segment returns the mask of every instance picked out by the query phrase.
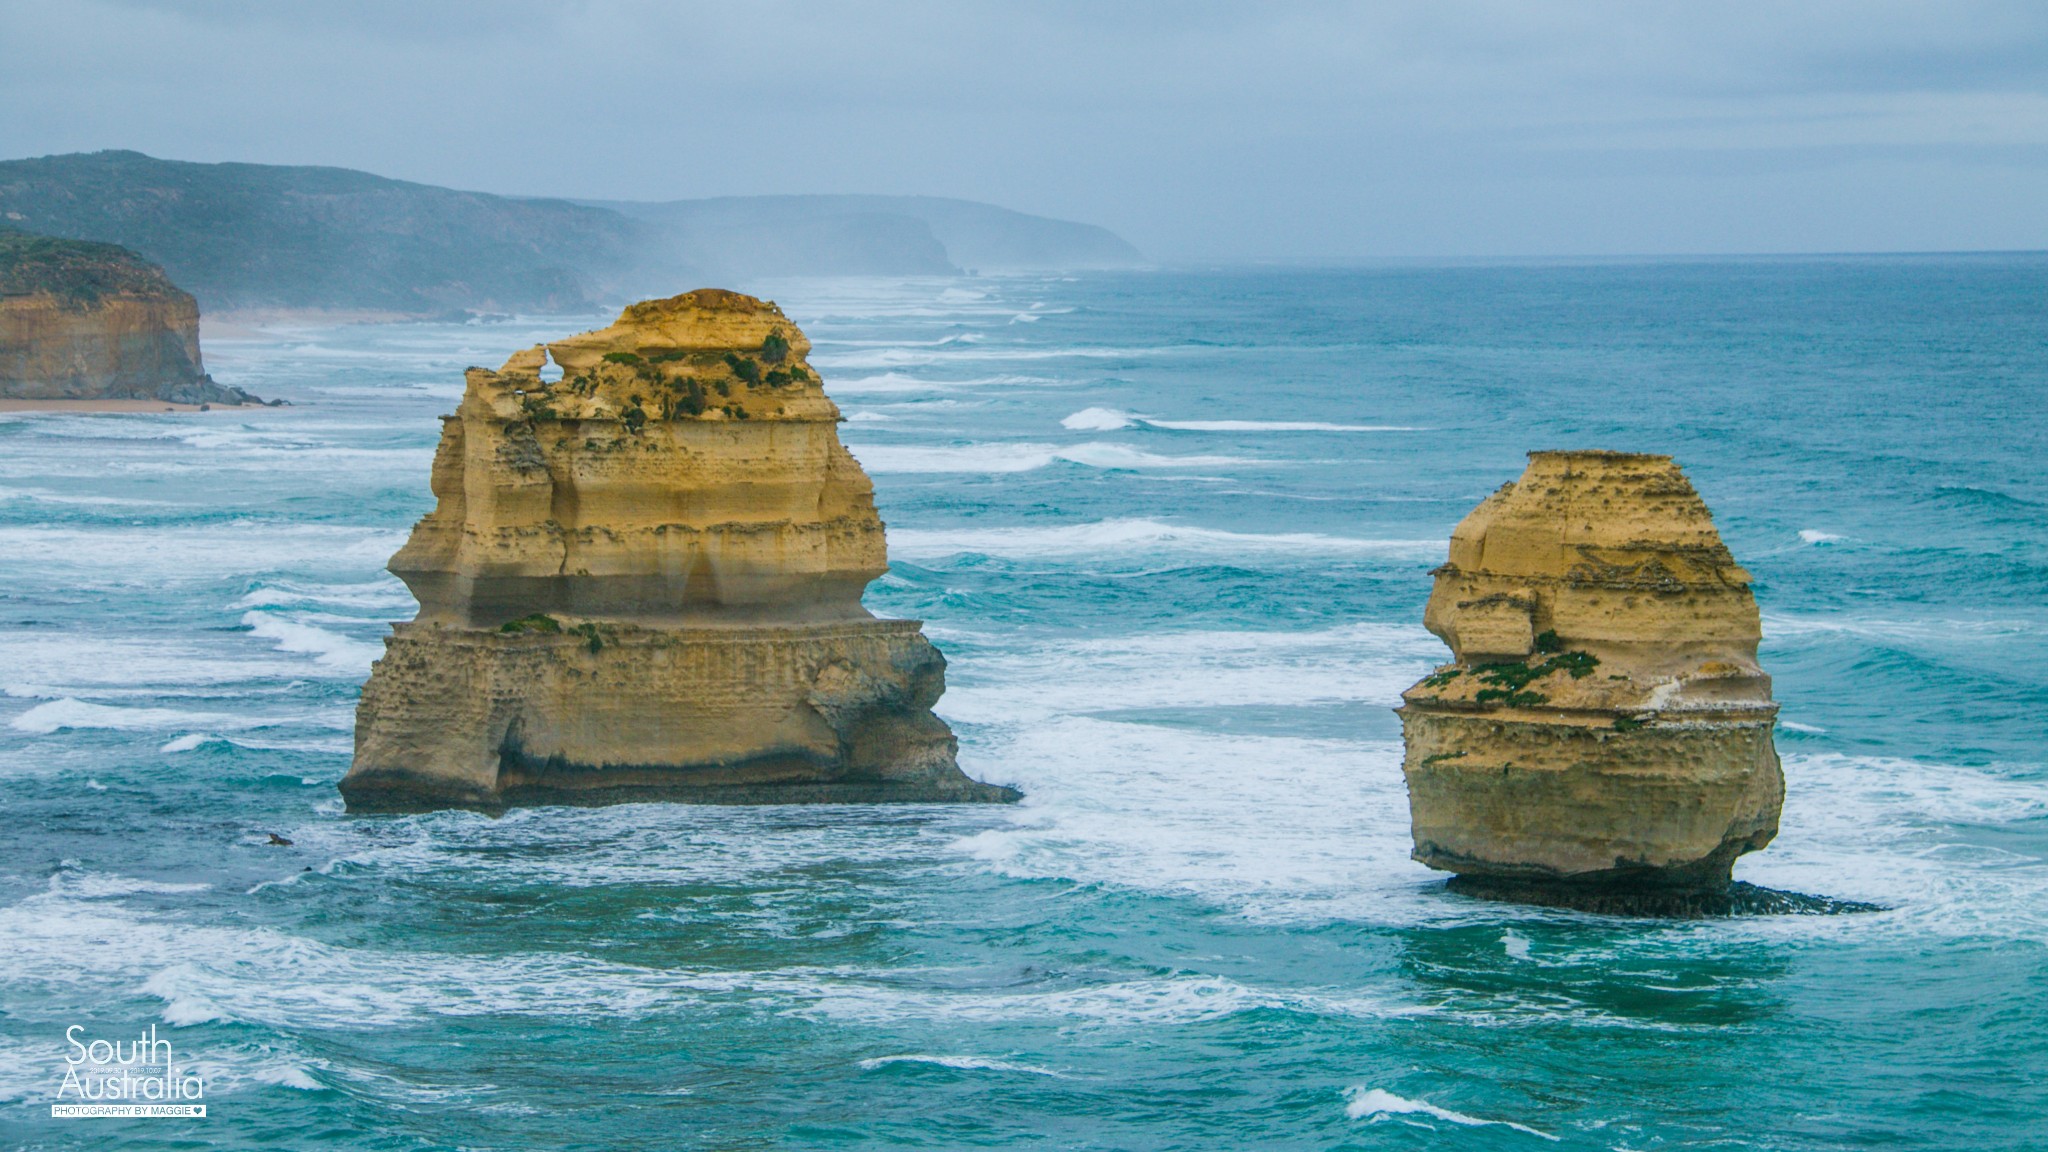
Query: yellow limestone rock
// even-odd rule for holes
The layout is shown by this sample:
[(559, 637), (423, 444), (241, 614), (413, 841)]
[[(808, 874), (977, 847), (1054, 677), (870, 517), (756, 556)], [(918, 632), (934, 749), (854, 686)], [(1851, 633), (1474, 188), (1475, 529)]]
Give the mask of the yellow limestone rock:
[(198, 337), (199, 309), (193, 297), (175, 286), (159, 267), (116, 245), (39, 236), (0, 226), (0, 399), (59, 400), (162, 400), (171, 402), (241, 404), (257, 401), (242, 390), (216, 384), (203, 370)]
[(775, 305), (736, 293), (707, 289), (629, 306), (613, 326), (516, 353), (500, 370), (469, 369), (465, 397), (445, 425), (431, 475), (437, 505), (389, 563), (421, 603), (416, 620), (396, 627), (361, 696), (354, 763), (340, 786), (352, 809), (665, 799), (717, 802), (1002, 801), (1016, 793), (968, 779), (955, 764), (955, 738), (930, 709), (943, 690), (945, 661), (911, 620), (877, 620), (860, 604), (863, 587), (887, 568), (885, 537), (868, 478), (837, 437), (840, 414), (805, 361), (810, 344)]
[(1450, 646), (1454, 659), (1405, 692), (1401, 709), (1416, 860), (1457, 874), (1470, 890), (1626, 911), (1629, 892), (1726, 890), (1735, 856), (1766, 846), (1776, 833), (1784, 786), (1772, 739), (1777, 707), (1756, 656), (1761, 627), (1748, 573), (1736, 564), (1715, 529), (1708, 509), (1669, 456), (1590, 451), (1533, 452), (1524, 475), (1490, 495), (1457, 526), (1425, 612), (1425, 626)]

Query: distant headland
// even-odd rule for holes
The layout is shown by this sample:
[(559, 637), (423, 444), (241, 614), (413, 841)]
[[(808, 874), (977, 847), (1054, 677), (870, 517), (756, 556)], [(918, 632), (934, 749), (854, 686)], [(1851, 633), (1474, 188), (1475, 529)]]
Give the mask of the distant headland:
[(215, 383), (203, 370), (198, 334), (199, 310), (194, 298), (174, 284), (161, 268), (118, 245), (48, 237), (0, 227), (0, 401), (40, 406), (123, 405), (153, 409), (162, 405), (245, 404), (258, 401), (244, 391)]
[(578, 312), (672, 290), (680, 282), (741, 282), (754, 277), (801, 275), (945, 275), (982, 272), (1131, 267), (1145, 262), (1138, 250), (1105, 229), (960, 200), (881, 196), (767, 196), (643, 203), (521, 198), (439, 188), (341, 168), (171, 161), (129, 150), (0, 161), (0, 223), (58, 237), (117, 243), (160, 265), (209, 311), (310, 310), (420, 317), (463, 311)]

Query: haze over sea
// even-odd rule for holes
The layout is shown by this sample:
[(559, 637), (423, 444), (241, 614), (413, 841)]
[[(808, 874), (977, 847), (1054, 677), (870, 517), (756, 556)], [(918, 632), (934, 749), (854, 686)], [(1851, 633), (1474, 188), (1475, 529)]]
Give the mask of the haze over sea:
[[(766, 286), (805, 329), (890, 528), (892, 570), (867, 592), (876, 613), (920, 617), (952, 663), (943, 701), (969, 774), (1023, 789), (1017, 807), (713, 808), (657, 805), (348, 818), (338, 802), (358, 687), (410, 597), (381, 567), (428, 505), (427, 464), (465, 368), (610, 317), (292, 329), (208, 340), (214, 376), (295, 408), (172, 416), (0, 415), (0, 1136), (35, 1147), (588, 1148), (764, 1147), (2040, 1149), (2048, 1132), (2048, 257), (2025, 255), (790, 282)], [(1409, 859), (1397, 693), (1446, 655), (1419, 619), (1451, 526), (1537, 447), (1600, 447), (1676, 454), (1758, 584), (1789, 792), (1778, 843), (1736, 866), (1739, 880), (1887, 906), (1874, 914), (1642, 922), (1472, 901)], [(51, 1121), (69, 1025), (122, 1040), (153, 1023), (206, 1078), (207, 1120)]]

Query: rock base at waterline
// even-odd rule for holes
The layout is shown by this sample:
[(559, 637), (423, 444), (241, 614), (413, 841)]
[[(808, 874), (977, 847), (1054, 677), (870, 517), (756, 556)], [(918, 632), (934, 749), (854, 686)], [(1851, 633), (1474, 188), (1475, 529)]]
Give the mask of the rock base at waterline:
[(1775, 890), (1737, 881), (1717, 889), (1673, 888), (1593, 880), (1557, 881), (1520, 880), (1475, 874), (1453, 876), (1445, 883), (1448, 891), (1472, 898), (1551, 907), (1616, 916), (1696, 919), (1735, 916), (1782, 915), (1826, 915), (1883, 911), (1880, 905)]
[(535, 617), (494, 632), (413, 624), (398, 626), (359, 703), (355, 765), (340, 787), (351, 811), (414, 810), (455, 806), (495, 809), (521, 804), (594, 804), (644, 800), (747, 804), (837, 802), (1003, 802), (1017, 799), (1015, 790), (971, 781), (957, 767), (955, 737), (930, 709), (943, 691), (945, 661), (912, 621), (850, 621), (805, 626), (653, 628), (621, 623)]

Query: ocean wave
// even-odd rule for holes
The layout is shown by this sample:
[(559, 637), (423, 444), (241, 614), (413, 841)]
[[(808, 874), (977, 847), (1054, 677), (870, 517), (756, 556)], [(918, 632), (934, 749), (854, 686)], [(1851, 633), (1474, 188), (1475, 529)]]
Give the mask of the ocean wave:
[(18, 731), (41, 735), (52, 734), (65, 729), (148, 730), (187, 727), (257, 727), (276, 722), (260, 718), (159, 708), (129, 708), (95, 704), (68, 697), (35, 706), (12, 720), (8, 726)]
[(1003, 1060), (971, 1056), (916, 1054), (903, 1054), (859, 1060), (858, 1066), (864, 1070), (875, 1070), (897, 1064), (929, 1065), (961, 1070), (1008, 1072), (1063, 1078), (1065, 1074), (1051, 1069)]
[(319, 665), (352, 675), (367, 674), (372, 663), (383, 655), (382, 644), (354, 639), (300, 620), (291, 619), (269, 612), (252, 610), (243, 615), (242, 622), (254, 635), (273, 641), (279, 651), (312, 656)]
[(1132, 517), (1066, 525), (939, 529), (891, 529), (890, 554), (902, 559), (930, 559), (965, 553), (1018, 558), (1037, 558), (1129, 553), (1191, 553), (1232, 555), (1251, 553), (1347, 554), (1380, 553), (1424, 560), (1440, 558), (1445, 547), (1440, 541), (1338, 537), (1314, 533), (1243, 533)]
[(280, 580), (253, 582), (246, 595), (227, 605), (230, 610), (317, 604), (366, 611), (412, 610), (417, 605), (403, 581), (387, 575), (367, 582), (339, 583), (321, 583)]
[(1426, 428), (1410, 426), (1349, 424), (1306, 421), (1220, 420), (1162, 420), (1117, 409), (1090, 407), (1073, 413), (1061, 420), (1062, 426), (1070, 430), (1109, 431), (1141, 426), (1172, 430), (1222, 432), (1385, 432), (1428, 431)]
[(847, 446), (870, 473), (1006, 473), (1032, 471), (1063, 462), (1107, 470), (1132, 470), (1253, 465), (1263, 462), (1239, 457), (1199, 455), (1173, 456), (1153, 454), (1113, 443), (1093, 442), (1069, 446), (1011, 442), (994, 442), (959, 446), (859, 445)]
[(893, 372), (885, 372), (877, 375), (826, 381), (826, 389), (829, 395), (847, 395), (940, 392), (996, 386), (1057, 386), (1066, 382), (1053, 377), (1012, 374), (1005, 374), (949, 380), (930, 379)]
[(1436, 1106), (1425, 1101), (1411, 1100), (1384, 1090), (1355, 1086), (1347, 1091), (1346, 1115), (1353, 1119), (1370, 1119), (1374, 1121), (1411, 1115), (1422, 1115), (1462, 1126), (1502, 1126), (1557, 1143), (1561, 1138), (1512, 1121), (1483, 1119)]
[(9, 568), (33, 566), (39, 573), (79, 573), (69, 582), (91, 586), (160, 585), (168, 580), (196, 580), (288, 570), (320, 572), (344, 568), (375, 572), (405, 540), (405, 533), (386, 528), (236, 521), (212, 525), (136, 526), (25, 525), (0, 527), (0, 552)]
[(333, 755), (347, 755), (353, 751), (352, 743), (345, 740), (260, 740), (245, 738), (234, 738), (210, 732), (186, 733), (160, 746), (158, 750), (160, 754), (173, 755), (217, 745), (229, 746), (254, 751), (289, 751), (310, 752)]
[(290, 680), (304, 674), (302, 662), (252, 656), (243, 644), (226, 636), (205, 638), (185, 636), (124, 637), (59, 631), (0, 630), (0, 673), (10, 677), (0, 685), (0, 695), (22, 698), (200, 695), (215, 695), (220, 685), (267, 680)]
[(2021, 616), (1968, 618), (1894, 619), (1838, 614), (1807, 616), (1768, 611), (1761, 616), (1764, 634), (1768, 640), (1798, 639), (1814, 636), (1846, 635), (1899, 644), (1964, 641), (1988, 641), (2011, 636), (2048, 634), (2048, 620)]
[(79, 506), (165, 506), (167, 502), (136, 497), (112, 497), (56, 492), (38, 488), (19, 489), (0, 487), (0, 501), (16, 500), (39, 503)]
[(912, 348), (899, 345), (857, 352), (814, 354), (810, 359), (818, 368), (835, 370), (921, 367), (962, 362), (1029, 362), (1072, 359), (1083, 360), (1131, 360), (1185, 350), (1165, 347), (1135, 348), (1074, 346), (1050, 348), (1032, 346), (975, 344), (940, 348)]

